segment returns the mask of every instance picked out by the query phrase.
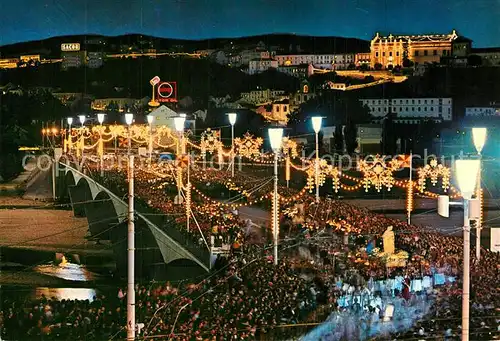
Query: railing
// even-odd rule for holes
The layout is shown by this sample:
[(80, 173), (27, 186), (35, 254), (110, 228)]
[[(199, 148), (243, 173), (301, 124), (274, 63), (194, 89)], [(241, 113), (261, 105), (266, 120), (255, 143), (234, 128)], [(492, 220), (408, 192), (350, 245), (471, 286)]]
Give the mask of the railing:
[[(186, 250), (208, 269), (210, 266), (210, 254), (207, 248), (195, 243), (192, 239), (183, 234), (177, 227), (175, 223), (167, 214), (163, 214), (152, 208), (148, 205), (140, 198), (136, 198), (135, 210), (137, 217), (147, 223), (153, 224), (157, 229), (165, 233), (168, 237)], [(89, 179), (108, 192), (112, 197), (123, 202), (123, 193), (115, 193), (110, 189), (105, 187), (95, 180), (90, 176), (82, 174), (84, 176)], [(75, 169), (72, 170), (80, 173)]]

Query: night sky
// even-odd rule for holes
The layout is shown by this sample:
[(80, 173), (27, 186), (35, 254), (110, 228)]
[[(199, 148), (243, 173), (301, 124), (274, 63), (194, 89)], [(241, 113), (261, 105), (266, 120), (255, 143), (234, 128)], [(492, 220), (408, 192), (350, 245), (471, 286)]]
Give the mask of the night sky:
[(475, 47), (500, 46), (500, 26), (497, 21), (500, 16), (500, 0), (289, 0), (19, 0), (0, 0), (0, 45), (23, 41), (43, 39), (53, 36), (92, 33), (108, 35), (119, 35), (127, 33), (139, 33), (161, 37), (195, 39), (222, 37), (233, 37), (271, 33), (291, 33), (324, 36), (339, 36), (369, 39), (378, 31), (385, 33), (449, 33), (454, 27), (461, 34), (473, 39)]

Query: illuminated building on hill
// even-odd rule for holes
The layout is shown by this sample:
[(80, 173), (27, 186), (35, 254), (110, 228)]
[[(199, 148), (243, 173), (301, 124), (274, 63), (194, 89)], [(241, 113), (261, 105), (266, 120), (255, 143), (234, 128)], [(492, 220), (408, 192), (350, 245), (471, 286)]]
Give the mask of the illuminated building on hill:
[(396, 35), (380, 36), (378, 32), (375, 37), (371, 40), (370, 51), (370, 57), (371, 67), (375, 67), (376, 64), (381, 64), (383, 68), (393, 67), (397, 65), (402, 66), (405, 58), (417, 64), (440, 62), (442, 57), (448, 57), (452, 55), (454, 41), (459, 37), (454, 29), (451, 34), (408, 35)]

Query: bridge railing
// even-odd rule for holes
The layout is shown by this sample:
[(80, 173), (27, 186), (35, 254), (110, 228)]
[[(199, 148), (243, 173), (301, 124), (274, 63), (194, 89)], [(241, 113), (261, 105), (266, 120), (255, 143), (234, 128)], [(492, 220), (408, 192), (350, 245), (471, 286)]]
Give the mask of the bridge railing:
[[(196, 257), (204, 262), (209, 262), (210, 258), (210, 252), (204, 244), (198, 243), (193, 235), (187, 235), (187, 233), (180, 229), (173, 216), (152, 207), (144, 200), (147, 198), (135, 197), (135, 210), (143, 215), (174, 240), (183, 246)], [(106, 187), (117, 196), (123, 197), (125, 194), (117, 189), (121, 187), (114, 184), (103, 183), (103, 185), (111, 185)], [(100, 174), (94, 173), (90, 175), (100, 183), (102, 180)], [(110, 181), (102, 181), (106, 182)]]

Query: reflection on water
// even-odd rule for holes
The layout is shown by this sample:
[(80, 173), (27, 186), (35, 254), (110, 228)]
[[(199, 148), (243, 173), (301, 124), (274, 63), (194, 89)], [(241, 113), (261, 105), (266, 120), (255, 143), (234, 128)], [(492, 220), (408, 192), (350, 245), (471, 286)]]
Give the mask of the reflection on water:
[(84, 265), (75, 264), (67, 262), (63, 262), (58, 265), (54, 264), (50, 264), (40, 265), (34, 268), (35, 271), (42, 274), (52, 276), (71, 281), (91, 281), (95, 279), (96, 275), (86, 269)]
[(35, 291), (35, 298), (40, 299), (44, 295), (47, 299), (68, 300), (87, 300), (92, 301), (96, 295), (96, 291), (94, 289), (82, 288), (56, 288), (38, 287)]

